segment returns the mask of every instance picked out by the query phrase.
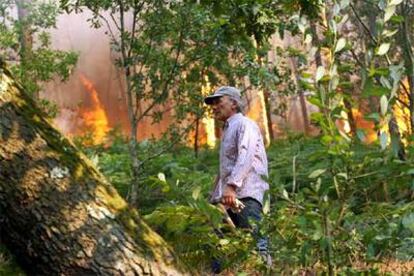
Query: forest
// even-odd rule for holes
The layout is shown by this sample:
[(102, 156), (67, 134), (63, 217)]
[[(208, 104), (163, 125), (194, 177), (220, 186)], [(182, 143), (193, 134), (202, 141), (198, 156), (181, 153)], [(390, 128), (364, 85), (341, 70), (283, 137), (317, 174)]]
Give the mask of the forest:
[[(186, 1), (154, 0), (0, 0), (0, 275), (409, 275), (414, 271), (414, 0), (228, 0), (190, 0)], [(269, 184), (262, 203), (262, 219), (251, 222), (252, 229), (234, 227), (227, 212), (209, 201), (221, 164), (223, 142), (221, 138), (227, 126), (215, 118), (217, 105), (206, 105), (204, 99), (222, 86), (234, 86), (241, 90), (245, 116), (256, 122), (265, 146), (269, 174), (261, 180)], [(266, 237), (268, 243), (267, 262), (257, 247), (257, 236)], [(219, 259), (220, 271), (212, 271), (212, 264)]]

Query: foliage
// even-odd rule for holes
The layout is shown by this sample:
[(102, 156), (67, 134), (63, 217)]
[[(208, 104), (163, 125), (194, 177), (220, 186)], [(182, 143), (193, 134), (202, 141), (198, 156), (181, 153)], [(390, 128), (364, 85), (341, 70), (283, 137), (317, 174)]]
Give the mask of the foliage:
[[(59, 8), (55, 3), (46, 1), (16, 1), (22, 4), (17, 5), (15, 1), (2, 1), (0, 5), (0, 57), (9, 63), (10, 68), (13, 72), (15, 77), (22, 83), (26, 91), (34, 97), (38, 98), (39, 93), (42, 89), (42, 84), (57, 77), (62, 81), (66, 81), (77, 61), (77, 54), (73, 52), (68, 52), (57, 50), (52, 50), (51, 45), (50, 36), (47, 31), (56, 26), (56, 19), (59, 14)], [(52, 117), (56, 115), (57, 111), (53, 104), (45, 100), (39, 100), (39, 103)], [(19, 18), (14, 15), (19, 12), (24, 15)]]
[[(275, 184), (270, 193), (279, 197), (268, 220), (268, 232), (276, 233), (272, 240), (272, 244), (276, 250), (274, 257), (286, 265), (285, 269), (298, 266), (315, 267), (319, 270), (328, 270), (330, 265), (338, 269), (355, 266), (359, 262), (377, 262), (382, 258), (396, 258), (395, 253), (398, 247), (404, 252), (399, 256), (412, 256), (411, 252), (404, 245), (410, 234), (403, 225), (403, 218), (410, 218), (414, 207), (410, 204), (411, 184), (411, 176), (403, 171), (408, 170), (412, 161), (402, 163), (387, 153), (379, 153), (374, 146), (352, 145), (352, 154), (346, 163), (325, 153), (324, 145), (317, 141), (308, 141), (301, 139), (279, 143), (277, 159), (270, 162), (272, 177)], [(338, 168), (347, 168), (347, 174), (339, 173), (335, 175)]]
[[(73, 6), (67, 1), (60, 1), (68, 9), (85, 6), (95, 14), (90, 21), (96, 28), (108, 22), (101, 12), (108, 11), (115, 21), (118, 32), (109, 30), (114, 51), (119, 54), (118, 64), (125, 74), (130, 101), (132, 134), (130, 141), (112, 132), (108, 144), (83, 149), (124, 196), (128, 196), (130, 182), (138, 182), (139, 208), (145, 218), (176, 250), (189, 265), (207, 270), (211, 256), (224, 261), (225, 266), (240, 272), (254, 268), (265, 269), (254, 253), (254, 242), (250, 235), (228, 229), (221, 221), (222, 213), (206, 201), (218, 167), (218, 151), (203, 149), (196, 159), (191, 150), (180, 145), (182, 125), (188, 117), (199, 119), (203, 116), (201, 87), (209, 82), (214, 86), (223, 83), (241, 86), (246, 75), (254, 86), (289, 95), (297, 91), (310, 92), (309, 101), (320, 109), (311, 116), (321, 131), (321, 136), (313, 139), (291, 135), (286, 140), (274, 142), (268, 150), (270, 173), (270, 207), (260, 228), (270, 237), (274, 262), (273, 273), (298, 274), (301, 269), (330, 273), (358, 273), (362, 269), (376, 274), (373, 264), (391, 260), (408, 261), (413, 259), (414, 206), (411, 202), (414, 194), (414, 153), (410, 128), (406, 134), (407, 143), (404, 147), (395, 120), (395, 107), (397, 102), (406, 108), (413, 107), (414, 87), (412, 44), (412, 1), (334, 1), (252, 1), (248, 0), (226, 1), (79, 1)], [(151, 140), (136, 142), (134, 128), (143, 117), (150, 116), (156, 124), (162, 119), (162, 112), (173, 107), (175, 123), (170, 136), (158, 141)], [(275, 66), (266, 59), (269, 48), (268, 38), (277, 31), (282, 38), (286, 31), (303, 37), (302, 48), (276, 49), (279, 60), (291, 58), (301, 74), (294, 85), (289, 67), (281, 62)], [(369, 145), (360, 143), (366, 139), (363, 130), (355, 128), (348, 133), (338, 127), (338, 122), (352, 119), (353, 109), (367, 110), (367, 119), (373, 121), (379, 140)], [(123, 26), (125, 16), (132, 16), (135, 20), (131, 28)], [(2, 36), (9, 44), (15, 37), (5, 31)], [(131, 169), (138, 160), (139, 170)], [(414, 120), (411, 108), (410, 118), (412, 127)]]
[[(317, 271), (329, 271), (329, 264), (337, 271), (369, 271), (373, 264), (394, 258), (403, 262), (412, 259), (412, 228), (414, 205), (410, 204), (412, 193), (412, 160), (400, 161), (387, 151), (378, 151), (378, 145), (351, 144), (347, 160), (326, 153), (324, 141), (291, 135), (287, 140), (272, 144), (268, 150), (271, 188), (269, 192), (271, 199), (271, 207), (260, 227), (270, 237), (272, 255), (275, 265), (272, 269), (277, 273), (294, 273), (300, 266)], [(141, 202), (140, 210), (149, 224), (174, 246), (175, 250), (189, 265), (208, 271), (212, 255), (224, 261), (224, 266), (236, 271), (266, 270), (254, 251), (255, 244), (251, 236), (241, 232), (233, 232), (228, 229), (219, 235), (214, 231), (223, 227), (220, 212), (206, 202), (217, 170), (217, 151), (204, 149), (196, 159), (188, 148), (177, 147), (168, 152), (149, 160), (141, 176), (144, 186), (140, 192), (145, 200)], [(93, 156), (102, 171), (125, 194), (124, 186), (130, 176), (125, 143), (118, 136), (110, 148), (88, 148), (90, 156)], [(140, 144), (140, 152), (153, 151), (160, 147), (159, 142), (145, 141)]]
[[(215, 5), (203, 5), (189, 1), (170, 2), (145, 0), (139, 1), (74, 1), (61, 1), (61, 5), (68, 11), (86, 8), (94, 13), (90, 21), (94, 27), (105, 27), (111, 39), (112, 48), (117, 57), (116, 63), (122, 71), (126, 84), (124, 93), (127, 99), (131, 133), (129, 140), (132, 171), (130, 191), (130, 202), (136, 203), (138, 198), (136, 191), (139, 181), (139, 172), (145, 164), (137, 149), (136, 138), (139, 132), (138, 123), (147, 117), (151, 117), (154, 123), (159, 123), (168, 110), (176, 124), (171, 124), (169, 131), (173, 143), (182, 138), (204, 116), (202, 87), (207, 85), (230, 84), (243, 88), (245, 77), (249, 75), (256, 86), (265, 78), (269, 81), (273, 76), (257, 64), (257, 50), (250, 36), (252, 29), (246, 33), (238, 33), (238, 22), (231, 23), (224, 17), (216, 14)], [(270, 33), (274, 25), (270, 19), (266, 19), (268, 23), (262, 22), (263, 32)], [(260, 10), (265, 14), (271, 13), (270, 7), (264, 6)], [(182, 124), (190, 125), (183, 130)], [(265, 15), (254, 20), (265, 19)], [(246, 12), (250, 13), (250, 9), (247, 5)], [(241, 13), (235, 17), (243, 18)]]

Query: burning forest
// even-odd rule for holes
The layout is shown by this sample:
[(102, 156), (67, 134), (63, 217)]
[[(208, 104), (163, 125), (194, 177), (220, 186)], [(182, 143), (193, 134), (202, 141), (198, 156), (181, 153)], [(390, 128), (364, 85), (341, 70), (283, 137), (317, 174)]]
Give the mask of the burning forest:
[(414, 272), (414, 146), (413, 142), (414, 118), (414, 2), (410, 0), (336, 1), (128, 1), (69, 1), (18, 0), (0, 2), (0, 275), (325, 275), (371, 274), (404, 275)]

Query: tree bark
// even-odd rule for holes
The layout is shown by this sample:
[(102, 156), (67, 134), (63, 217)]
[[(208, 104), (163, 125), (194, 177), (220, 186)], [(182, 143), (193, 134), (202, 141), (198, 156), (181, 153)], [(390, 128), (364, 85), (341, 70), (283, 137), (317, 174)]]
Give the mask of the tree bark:
[(301, 88), (300, 79), (300, 74), (297, 67), (296, 61), (294, 58), (290, 58), (290, 59), (295, 77), (296, 84), (298, 91), (299, 100), (300, 100), (301, 111), (303, 122), (303, 130), (305, 135), (308, 135), (310, 132), (310, 125), (306, 102), (307, 102), (304, 93), (302, 86)]
[(0, 237), (29, 275), (181, 275), (187, 273), (169, 246), (141, 220), (136, 209), (129, 207), (116, 191), (80, 152), (44, 119), (32, 100), (12, 78), (0, 59)]
[(30, 59), (32, 50), (33, 42), (32, 32), (29, 24), (27, 20), (28, 13), (27, 6), (31, 3), (27, 0), (16, 0), (18, 18), (20, 25), (19, 35), (20, 47), (20, 52), (21, 62), (28, 62)]
[(404, 21), (400, 23), (399, 42), (402, 48), (405, 69), (409, 86), (409, 101), (410, 121), (410, 125), (411, 133), (413, 133), (414, 127), (414, 55), (412, 47), (412, 33), (413, 29), (412, 24), (412, 15), (409, 11), (410, 9), (408, 3), (404, 3), (402, 7), (400, 7), (400, 14), (404, 19)]
[[(30, 67), (30, 64), (33, 59), (33, 40), (32, 29), (30, 24), (28, 20), (29, 12), (27, 8), (30, 4), (30, 0), (16, 0), (15, 3), (16, 3), (19, 26), (18, 31), (20, 46), (19, 52), (20, 60), (20, 67), (24, 69), (20, 73), (20, 80), (23, 80), (31, 82), (36, 83), (34, 78), (28, 71)], [(36, 100), (39, 100), (39, 91), (30, 91), (31, 96)]]

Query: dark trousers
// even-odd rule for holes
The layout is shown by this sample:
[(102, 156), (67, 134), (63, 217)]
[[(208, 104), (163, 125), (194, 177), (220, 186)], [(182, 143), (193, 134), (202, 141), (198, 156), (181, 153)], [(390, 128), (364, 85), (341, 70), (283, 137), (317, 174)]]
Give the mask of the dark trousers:
[[(256, 241), (257, 249), (260, 255), (268, 255), (268, 241), (267, 237), (263, 237), (260, 232), (256, 224), (250, 222), (259, 222), (262, 218), (263, 211), (262, 210), (262, 205), (256, 200), (252, 198), (248, 197), (240, 199), (238, 200), (242, 201), (245, 206), (239, 213), (232, 212), (230, 208), (227, 211), (231, 219), (237, 228), (247, 229), (251, 229), (254, 237)], [(219, 260), (215, 259), (212, 262), (211, 266), (213, 273), (219, 273), (221, 270), (221, 264)]]
[(250, 222), (259, 222), (262, 218), (263, 213), (262, 209), (262, 205), (256, 200), (252, 198), (248, 197), (240, 199), (245, 206), (239, 213), (232, 212), (230, 208), (228, 211), (229, 215), (236, 227), (246, 229), (251, 229), (253, 236), (256, 240), (259, 253), (267, 253), (268, 247), (268, 242), (267, 238), (262, 236), (259, 231), (258, 226)]

